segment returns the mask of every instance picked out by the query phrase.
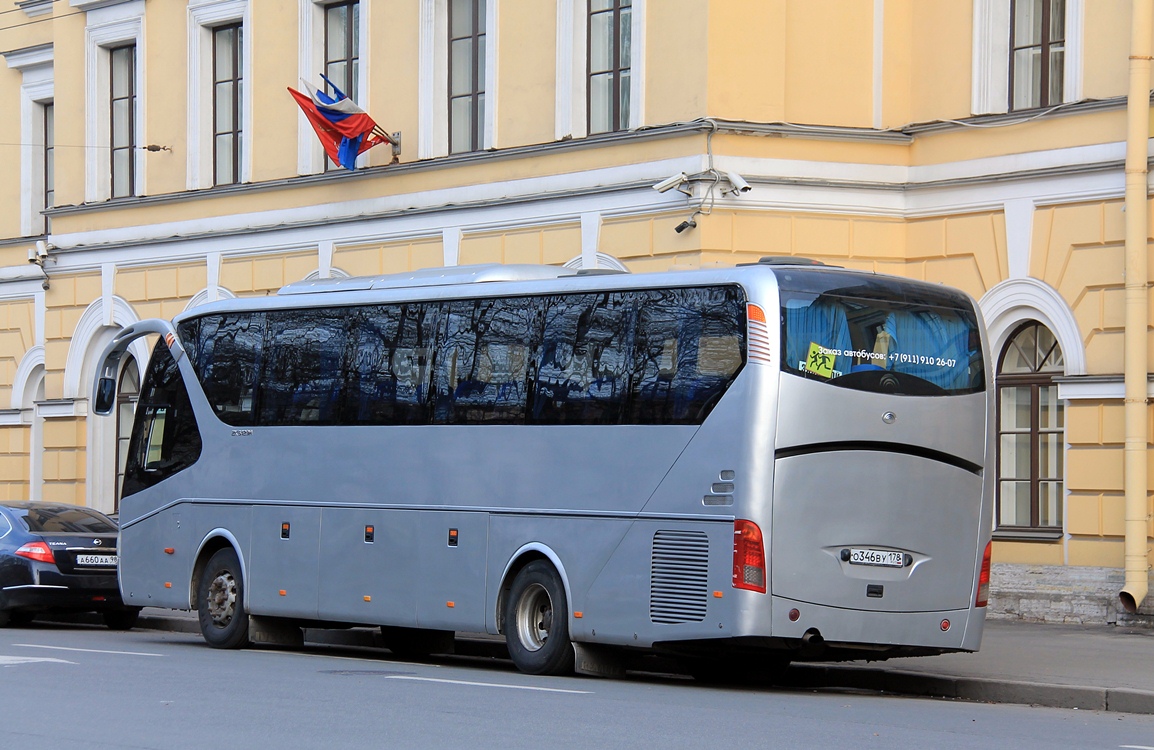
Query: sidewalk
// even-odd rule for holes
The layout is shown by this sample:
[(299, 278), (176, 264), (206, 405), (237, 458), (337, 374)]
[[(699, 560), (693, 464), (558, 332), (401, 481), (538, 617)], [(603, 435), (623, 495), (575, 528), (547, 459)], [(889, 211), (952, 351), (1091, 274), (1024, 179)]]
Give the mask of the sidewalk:
[[(1051, 625), (1019, 621), (989, 619), (986, 626), (981, 652), (898, 659), (883, 662), (803, 663), (791, 666), (783, 685), (798, 688), (855, 688), (907, 695), (944, 697), (986, 702), (1031, 704), (1051, 707), (1154, 714), (1154, 631), (1106, 626)], [(199, 633), (195, 613), (145, 608), (138, 628)], [(376, 629), (355, 628), (346, 630), (305, 630), (307, 643), (359, 646), (380, 646)], [(503, 656), (503, 644), (491, 639), (475, 639), (459, 638), (457, 651), (477, 655)]]

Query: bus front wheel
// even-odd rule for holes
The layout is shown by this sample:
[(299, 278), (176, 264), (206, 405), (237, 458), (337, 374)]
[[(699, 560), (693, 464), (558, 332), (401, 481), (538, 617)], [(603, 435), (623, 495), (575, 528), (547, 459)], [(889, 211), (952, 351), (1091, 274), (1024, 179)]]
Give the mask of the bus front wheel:
[(239, 559), (231, 547), (220, 549), (211, 556), (201, 576), (197, 590), (197, 603), (199, 626), (204, 639), (211, 647), (227, 649), (239, 648), (248, 644), (249, 621), (243, 607), (244, 586)]
[(562, 675), (571, 673), (574, 666), (574, 650), (569, 636), (567, 603), (563, 584), (555, 569), (547, 561), (539, 560), (530, 563), (516, 575), (506, 600), (504, 623), (506, 641), (510, 657), (519, 670), (525, 673), (539, 675)]

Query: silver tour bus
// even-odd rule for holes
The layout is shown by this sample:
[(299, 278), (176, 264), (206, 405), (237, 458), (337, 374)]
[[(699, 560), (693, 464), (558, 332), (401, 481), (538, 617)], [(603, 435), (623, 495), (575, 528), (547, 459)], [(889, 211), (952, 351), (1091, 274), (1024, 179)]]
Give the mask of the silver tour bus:
[(160, 336), (144, 375), (128, 452), (121, 499), (120, 583), (125, 603), (196, 611), (204, 639), (213, 647), (232, 648), (306, 626), (380, 625), (386, 645), (404, 655), (448, 649), (454, 632), (503, 634), (516, 667), (532, 674), (604, 669), (605, 655), (641, 650), (680, 657), (704, 674), (728, 664), (747, 672), (776, 669), (792, 660), (876, 659), (979, 649), (988, 588), (993, 483), (992, 394), (984, 329), (972, 298), (944, 286), (789, 259), (769, 259), (735, 268), (632, 275), (538, 266), (465, 266), (385, 276), (294, 283), (272, 297), (217, 301), (186, 312), (173, 321), (147, 320), (123, 329), (105, 351), (94, 386), (95, 413), (108, 414), (114, 404), (118, 362), (133, 339)]

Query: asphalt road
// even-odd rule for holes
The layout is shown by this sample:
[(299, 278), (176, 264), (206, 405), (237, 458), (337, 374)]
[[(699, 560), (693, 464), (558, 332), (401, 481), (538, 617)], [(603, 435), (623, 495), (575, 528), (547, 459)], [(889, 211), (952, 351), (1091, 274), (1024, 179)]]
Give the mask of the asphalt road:
[(193, 748), (216, 747), (279, 748), (501, 748), (727, 748), (731, 747), (946, 748), (1154, 748), (1154, 716), (918, 699), (841, 691), (711, 688), (671, 676), (643, 676), (622, 680), (530, 677), (519, 673), (505, 660), (455, 657), (424, 665), (387, 660), (382, 652), (326, 647), (221, 651), (207, 648), (197, 635), (149, 631), (114, 632), (83, 625), (38, 623), (24, 629), (0, 629), (0, 748)]

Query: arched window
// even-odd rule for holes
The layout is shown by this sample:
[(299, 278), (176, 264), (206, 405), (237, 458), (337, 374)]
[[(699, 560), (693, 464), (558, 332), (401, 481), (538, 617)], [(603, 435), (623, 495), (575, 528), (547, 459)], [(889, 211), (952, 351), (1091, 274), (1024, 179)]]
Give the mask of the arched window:
[(1058, 388), (1052, 378), (1064, 372), (1064, 360), (1061, 348), (1050, 330), (1034, 320), (1019, 326), (1001, 353), (997, 377), (998, 471), (997, 529), (1011, 533), (1025, 530), (1060, 532), (1063, 524), (1064, 426), (1064, 406), (1058, 397)]

